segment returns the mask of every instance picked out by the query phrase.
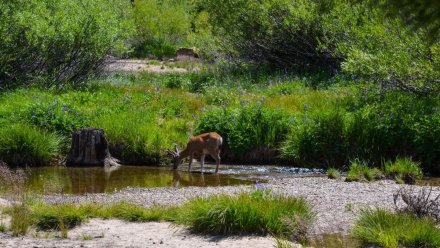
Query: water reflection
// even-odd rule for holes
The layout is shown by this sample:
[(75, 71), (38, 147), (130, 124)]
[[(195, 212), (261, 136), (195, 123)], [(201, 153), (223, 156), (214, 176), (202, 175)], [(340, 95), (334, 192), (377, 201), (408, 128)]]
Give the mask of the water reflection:
[(35, 192), (47, 194), (56, 193), (74, 194), (97, 193), (109, 192), (128, 187), (164, 187), (168, 186), (175, 187), (200, 186), (204, 187), (209, 186), (220, 186), (244, 184), (252, 184), (256, 181), (249, 177), (242, 177), (238, 178), (237, 175), (204, 173), (196, 172), (189, 173), (185, 171), (174, 171), (167, 167), (120, 166), (107, 168), (97, 167), (84, 168), (58, 167), (45, 167), (33, 168), (29, 170), (29, 177), (27, 181), (27, 185), (28, 189)]

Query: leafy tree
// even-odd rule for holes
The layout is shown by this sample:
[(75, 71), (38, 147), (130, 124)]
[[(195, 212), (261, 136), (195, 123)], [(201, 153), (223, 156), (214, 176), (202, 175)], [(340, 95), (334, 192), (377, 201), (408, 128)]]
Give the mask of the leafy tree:
[(45, 86), (62, 85), (66, 82), (79, 82), (99, 69), (106, 55), (110, 53), (124, 53), (127, 49), (125, 41), (130, 34), (131, 26), (129, 18), (130, 3), (125, 0), (99, 0), (95, 1), (85, 0), (13, 0), (0, 2), (0, 30), (1, 34), (0, 41), (0, 88), (19, 83), (28, 85), (37, 81), (42, 82)]

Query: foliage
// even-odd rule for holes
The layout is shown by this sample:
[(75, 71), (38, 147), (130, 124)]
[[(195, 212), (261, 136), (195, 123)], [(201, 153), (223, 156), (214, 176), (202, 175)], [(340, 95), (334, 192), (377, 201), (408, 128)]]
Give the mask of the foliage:
[(116, 54), (126, 52), (125, 40), (130, 33), (131, 25), (128, 18), (129, 2), (124, 0), (113, 0), (109, 1), (67, 0), (58, 1), (46, 0), (42, 1), (38, 0), (27, 1), (21, 0), (1, 1), (0, 6), (0, 30), (2, 34), (0, 41), (0, 89), (13, 84), (29, 85), (36, 82), (41, 83), (45, 86), (60, 86), (65, 83), (76, 82), (81, 82), (100, 67), (106, 55), (111, 52)]
[(353, 230), (353, 236), (365, 245), (370, 245), (389, 248), (406, 247), (438, 247), (440, 244), (440, 232), (431, 220), (424, 218), (416, 218), (409, 214), (401, 213), (390, 213), (384, 210), (377, 209), (379, 210), (365, 210), (361, 212), (361, 215)]
[(392, 16), (387, 16), (387, 9), (380, 5), (369, 5), (367, 1), (353, 2), (335, 1), (332, 10), (328, 14), (323, 23), (325, 30), (331, 30), (332, 34), (325, 43), (336, 46), (336, 53), (345, 58), (341, 64), (343, 71), (359, 79), (368, 79), (379, 83), (387, 89), (392, 88), (398, 88), (402, 90), (422, 94), (436, 94), (440, 89), (438, 84), (440, 60), (439, 42), (429, 43), (425, 28), (413, 30), (402, 22), (400, 18)]
[(279, 236), (289, 237), (298, 229), (305, 228), (298, 225), (308, 225), (312, 217), (308, 204), (302, 199), (273, 194), (267, 191), (261, 190), (251, 193), (242, 193), (236, 196), (222, 195), (212, 196), (205, 198), (196, 198), (185, 204), (176, 210), (175, 222), (188, 225), (195, 231), (206, 233), (223, 234), (258, 233), (270, 233)]
[[(306, 230), (313, 216), (310, 207), (305, 200), (281, 195), (273, 194), (266, 190), (258, 190), (251, 193), (241, 193), (237, 196), (221, 195), (190, 199), (187, 203), (181, 206), (170, 208), (159, 206), (154, 206), (150, 208), (146, 208), (125, 202), (121, 202), (107, 205), (93, 204), (51, 204), (36, 202), (25, 205), (29, 216), (28, 225), (32, 224), (43, 230), (60, 230), (63, 224), (65, 228), (72, 228), (89, 218), (116, 218), (129, 221), (140, 222), (166, 220), (181, 224), (189, 225), (197, 231), (202, 232), (229, 233), (269, 233), (279, 236), (289, 237), (293, 234), (299, 234), (298, 230)], [(13, 209), (9, 209), (6, 213), (11, 214)]]
[(339, 170), (338, 170), (334, 168), (329, 168), (327, 171), (327, 177), (330, 179), (339, 179), (341, 175), (340, 174)]
[(318, 69), (330, 70), (337, 68), (339, 59), (332, 56), (333, 49), (329, 46), (325, 49), (320, 49), (320, 45), (326, 31), (322, 29), (321, 18), (323, 1), (304, 1), (266, 0), (258, 2), (248, 0), (238, 1), (228, 1), (210, 0), (208, 1), (200, 1), (198, 8), (209, 15), (209, 22), (212, 26), (212, 31), (215, 36), (220, 37), (223, 50), (230, 55), (254, 62), (258, 64), (289, 68), (290, 67), (304, 67), (310, 70)]
[(264, 105), (263, 97), (258, 104), (248, 103), (242, 100), (242, 106), (238, 108), (226, 108), (209, 110), (202, 116), (196, 129), (196, 133), (200, 133), (210, 131), (216, 131), (223, 137), (226, 145), (233, 153), (240, 154), (250, 151), (255, 148), (261, 147), (276, 148), (280, 142), (284, 137), (288, 130), (290, 125), (288, 118), (282, 111), (268, 108)]
[(32, 221), (38, 229), (43, 230), (60, 230), (64, 228), (72, 228), (82, 223), (86, 219), (88, 207), (78, 207), (74, 205), (65, 204), (55, 205), (49, 205), (38, 203), (31, 207), (31, 217)]
[(414, 162), (409, 158), (396, 158), (396, 161), (393, 162), (389, 161), (385, 162), (383, 166), (384, 167), (384, 171), (387, 176), (394, 178), (400, 178), (404, 180), (406, 182), (410, 182), (415, 183), (415, 180), (421, 178), (423, 174), (419, 164), (415, 162)]
[(366, 162), (357, 160), (353, 160), (350, 165), (346, 180), (350, 182), (351, 181), (371, 181), (382, 177), (382, 173), (379, 169), (375, 168), (370, 168)]
[(288, 158), (293, 158), (303, 164), (309, 164), (321, 166), (323, 165), (328, 166), (336, 164), (342, 164), (346, 161), (347, 145), (344, 132), (344, 116), (341, 112), (333, 111), (329, 113), (319, 113), (315, 115), (311, 115), (307, 112), (300, 118), (295, 127), (287, 137), (281, 148), (282, 155)]
[(154, 0), (135, 0), (133, 10), (134, 21), (136, 28), (136, 33), (134, 37), (134, 56), (141, 57), (151, 54), (159, 58), (166, 56), (167, 57), (175, 56), (176, 48), (184, 44), (187, 36), (190, 31), (190, 17), (188, 3), (181, 1), (166, 0), (162, 1)]
[(31, 166), (48, 165), (51, 158), (58, 153), (58, 151), (62, 138), (56, 134), (43, 131), (31, 126), (23, 124), (14, 124), (10, 126), (4, 126), (0, 128), (0, 159), (12, 166), (24, 166), (26, 165)]

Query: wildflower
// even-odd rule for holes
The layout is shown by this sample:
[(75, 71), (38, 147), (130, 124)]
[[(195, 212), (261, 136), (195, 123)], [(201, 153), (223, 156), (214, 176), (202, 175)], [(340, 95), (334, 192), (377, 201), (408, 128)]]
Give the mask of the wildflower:
[(309, 105), (307, 104), (308, 103), (304, 104), (304, 110), (308, 110), (309, 109)]
[(260, 100), (260, 103), (263, 104), (264, 102), (264, 98), (263, 96)]
[(64, 104), (62, 104), (62, 112), (65, 112), (66, 110), (66, 105)]
[(257, 190), (265, 190), (267, 187), (264, 185), (260, 184), (258, 180), (255, 181), (255, 186)]
[(245, 105), (245, 101), (243, 100), (241, 100), (241, 104), (243, 108)]

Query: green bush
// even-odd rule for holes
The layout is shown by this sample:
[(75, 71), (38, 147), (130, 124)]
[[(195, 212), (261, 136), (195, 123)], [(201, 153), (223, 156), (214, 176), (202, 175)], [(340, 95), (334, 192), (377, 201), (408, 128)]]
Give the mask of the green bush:
[(212, 33), (219, 38), (222, 50), (230, 55), (252, 61), (261, 65), (290, 68), (294, 67), (318, 70), (322, 69), (331, 70), (338, 66), (338, 58), (332, 56), (333, 46), (328, 46), (323, 50), (320, 44), (324, 37), (326, 32), (323, 28), (321, 17), (324, 10), (324, 1), (307, 1), (265, 0), (257, 2), (252, 0), (232, 1), (208, 0), (210, 1), (198, 1), (198, 9), (207, 12), (209, 22), (212, 27)]
[(347, 152), (348, 146), (345, 135), (344, 126), (344, 114), (339, 112), (319, 113), (312, 115), (311, 116), (307, 111), (296, 126), (286, 138), (281, 148), (282, 154), (283, 157), (296, 160), (299, 164), (311, 164), (315, 166), (326, 166), (333, 165), (342, 166), (347, 159)]
[(189, 5), (184, 1), (179, 1), (167, 0), (163, 1), (153, 0), (135, 0), (133, 10), (134, 21), (136, 26), (136, 33), (134, 37), (134, 55), (138, 57), (144, 57), (151, 54), (157, 57), (161, 58), (165, 56), (168, 57), (174, 56), (178, 46), (182, 46), (185, 42), (186, 38), (190, 31), (191, 26), (191, 17), (189, 13)]
[(121, 0), (104, 1), (70, 0), (55, 1), (49, 0), (33, 0), (25, 1), (19, 0), (17, 1), (1, 1), (0, 6), (0, 30), (2, 34), (0, 41), (0, 82), (1, 86), (16, 84), (42, 83), (46, 86), (61, 85), (67, 82), (80, 82), (98, 69), (109, 52), (116, 53), (122, 53), (126, 51), (125, 40), (132, 30), (128, 14), (131, 8), (129, 1)]
[(277, 148), (283, 139), (291, 126), (286, 114), (279, 110), (276, 110), (265, 107), (262, 99), (260, 103), (256, 104), (251, 104), (242, 100), (242, 107), (238, 108), (226, 108), (209, 110), (203, 114), (196, 128), (196, 133), (215, 131), (219, 133), (224, 139), (225, 143), (234, 154), (242, 154), (258, 147)]
[(378, 210), (366, 210), (362, 211), (361, 215), (353, 230), (353, 236), (366, 246), (376, 246), (389, 248), (406, 247), (440, 247), (440, 232), (434, 223), (429, 219), (415, 217), (409, 214), (401, 213), (391, 213), (380, 209)]
[(13, 124), (13, 125), (0, 128), (0, 160), (1, 160), (12, 166), (35, 166), (48, 165), (50, 160), (57, 154), (62, 138), (55, 134), (46, 132), (31, 126), (20, 124)]

